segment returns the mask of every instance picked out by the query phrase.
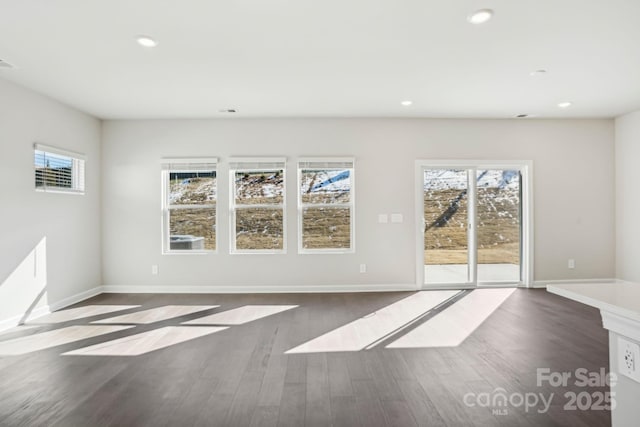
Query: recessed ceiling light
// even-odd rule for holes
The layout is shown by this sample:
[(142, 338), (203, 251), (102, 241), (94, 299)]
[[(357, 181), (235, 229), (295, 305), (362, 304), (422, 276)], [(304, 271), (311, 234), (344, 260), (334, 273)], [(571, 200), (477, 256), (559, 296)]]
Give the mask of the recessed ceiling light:
[(531, 77), (532, 76), (536, 77), (538, 76), (542, 76), (546, 74), (547, 72), (547, 70), (543, 69), (540, 69), (533, 71), (529, 73)]
[(409, 100), (404, 100), (406, 101), (402, 101), (401, 104), (403, 106), (410, 106), (414, 103), (413, 102)]
[(569, 108), (572, 104), (571, 102), (565, 101), (566, 102), (561, 102), (556, 105), (560, 108)]
[(138, 44), (144, 47), (155, 47), (157, 46), (157, 42), (152, 38), (148, 36), (142, 35), (136, 37), (136, 40)]
[(477, 11), (476, 11), (467, 17), (468, 22), (475, 25), (482, 24), (488, 21), (492, 18), (493, 14), (493, 10), (489, 9), (482, 9)]

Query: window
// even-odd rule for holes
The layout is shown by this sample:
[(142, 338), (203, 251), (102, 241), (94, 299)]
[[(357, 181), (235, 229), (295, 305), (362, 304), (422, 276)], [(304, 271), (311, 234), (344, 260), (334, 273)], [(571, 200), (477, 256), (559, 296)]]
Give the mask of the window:
[(217, 158), (197, 159), (163, 159), (162, 171), (163, 179), (163, 253), (184, 253), (211, 252), (216, 250), (216, 225), (217, 179), (216, 170)]
[(230, 172), (231, 198), (230, 202), (231, 238), (231, 252), (236, 253), (284, 253), (286, 249), (285, 228), (285, 158), (237, 158), (230, 160)]
[(528, 286), (532, 281), (533, 250), (532, 229), (533, 202), (531, 188), (532, 165), (531, 161), (438, 160), (418, 161), (416, 163), (416, 228), (419, 236), (417, 248), (418, 282), (421, 286), (464, 288), (522, 283)]
[(354, 252), (354, 229), (353, 225), (354, 211), (354, 159), (303, 159), (298, 162), (298, 176), (299, 188), (298, 207), (299, 251), (303, 253), (324, 252)]
[(34, 144), (34, 151), (35, 190), (39, 191), (56, 192), (66, 192), (71, 193), (84, 194), (85, 188), (85, 159), (84, 155), (60, 149), (39, 144)]

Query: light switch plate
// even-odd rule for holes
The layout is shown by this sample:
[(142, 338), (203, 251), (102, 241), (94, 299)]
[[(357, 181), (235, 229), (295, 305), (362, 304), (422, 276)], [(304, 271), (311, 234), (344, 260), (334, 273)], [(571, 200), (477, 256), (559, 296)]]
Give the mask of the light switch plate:
[(403, 223), (403, 215), (399, 213), (394, 213), (392, 214), (391, 215), (391, 222), (394, 223)]
[(378, 214), (378, 223), (388, 223), (388, 215), (386, 214)]

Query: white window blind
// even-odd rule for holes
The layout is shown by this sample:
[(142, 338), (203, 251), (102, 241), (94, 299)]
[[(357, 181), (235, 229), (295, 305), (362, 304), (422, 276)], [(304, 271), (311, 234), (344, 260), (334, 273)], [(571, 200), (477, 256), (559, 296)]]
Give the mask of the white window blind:
[(298, 164), (299, 169), (352, 169), (354, 166), (354, 158), (335, 158), (333, 159), (299, 159)]
[(37, 191), (66, 192), (83, 194), (85, 190), (85, 156), (81, 154), (61, 149), (40, 144), (34, 144), (34, 163), (35, 187)]
[(217, 165), (217, 158), (165, 158), (161, 160), (162, 164), (162, 170), (175, 172), (182, 171), (208, 171), (215, 170)]
[(255, 171), (284, 169), (287, 159), (278, 157), (276, 158), (231, 158), (229, 161), (229, 168), (232, 170)]

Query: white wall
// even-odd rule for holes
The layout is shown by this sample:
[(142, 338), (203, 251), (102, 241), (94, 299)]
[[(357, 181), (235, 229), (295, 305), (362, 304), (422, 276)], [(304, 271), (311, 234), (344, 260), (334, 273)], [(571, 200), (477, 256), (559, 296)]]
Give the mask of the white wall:
[[(413, 285), (415, 281), (414, 184), (414, 160), (419, 159), (521, 159), (534, 161), (535, 227), (535, 280), (614, 278), (614, 128), (612, 120), (454, 120), (390, 119), (232, 120), (108, 121), (103, 124), (103, 280), (107, 286), (263, 286), (285, 286), (391, 284)], [(355, 156), (357, 185), (356, 216), (356, 253), (344, 255), (298, 255), (296, 251), (295, 160), (298, 156)], [(288, 253), (284, 255), (229, 255), (228, 194), (226, 158), (240, 156), (286, 156), (288, 160)], [(159, 158), (173, 156), (218, 156), (221, 160), (219, 186), (219, 253), (215, 255), (161, 255), (161, 231)], [(377, 224), (377, 214), (393, 212), (404, 213), (404, 224)], [(567, 258), (576, 259), (576, 270), (567, 269)], [(151, 264), (160, 265), (160, 275), (151, 276)], [(368, 264), (368, 273), (359, 274), (359, 263)]]
[[(100, 193), (100, 121), (28, 90), (0, 79), (0, 244), (0, 328), (21, 319), (30, 309), (43, 309), (47, 304), (53, 305), (101, 284)], [(87, 157), (86, 196), (36, 192), (34, 188), (33, 143), (38, 142), (84, 153)]]
[(616, 177), (616, 268), (617, 278), (630, 281), (640, 282), (640, 193), (637, 189), (637, 185), (640, 181), (640, 170), (638, 163), (640, 156), (640, 111), (619, 117), (615, 121), (615, 155)]

